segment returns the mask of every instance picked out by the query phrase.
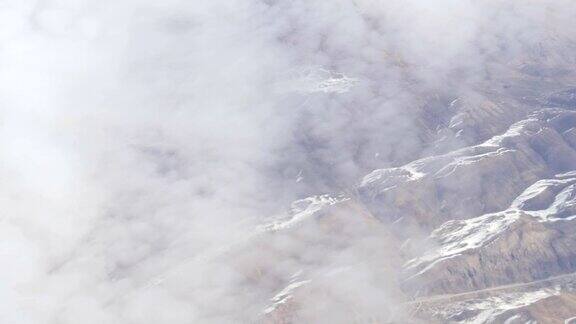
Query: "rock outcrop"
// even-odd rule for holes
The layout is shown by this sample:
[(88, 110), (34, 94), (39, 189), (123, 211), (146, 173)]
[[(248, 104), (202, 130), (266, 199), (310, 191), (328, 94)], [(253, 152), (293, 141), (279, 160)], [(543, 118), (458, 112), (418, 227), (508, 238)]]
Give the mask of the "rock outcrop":
[(534, 281), (560, 274), (576, 271), (576, 236), (572, 234), (576, 231), (576, 215), (575, 202), (576, 178), (573, 174), (561, 175), (554, 179), (540, 181), (531, 186), (513, 202), (511, 208), (498, 213), (489, 214), (465, 220), (456, 220), (448, 221), (431, 233), (430, 240), (434, 247), (429, 250), (422, 256), (407, 263), (406, 268), (408, 275), (405, 286), (430, 294), (457, 293), (513, 283)]
[(374, 214), (385, 221), (395, 221), (402, 218), (417, 222), (422, 227), (431, 229), (448, 220), (457, 219), (465, 219), (504, 209), (529, 185), (540, 179), (552, 176), (557, 173), (570, 171), (576, 163), (576, 149), (571, 143), (570, 128), (576, 121), (576, 113), (570, 111), (550, 110), (535, 113), (528, 118), (513, 125), (508, 131), (481, 144), (443, 155), (418, 160), (398, 168), (377, 170), (365, 177), (358, 189), (360, 196)]

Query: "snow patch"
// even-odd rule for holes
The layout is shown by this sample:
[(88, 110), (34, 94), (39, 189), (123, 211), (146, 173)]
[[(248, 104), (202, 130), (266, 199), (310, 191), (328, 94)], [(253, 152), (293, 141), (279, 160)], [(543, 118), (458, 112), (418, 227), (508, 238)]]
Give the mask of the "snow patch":
[(307, 284), (311, 281), (309, 280), (298, 280), (301, 274), (301, 270), (292, 276), (289, 284), (274, 296), (271, 300), (271, 304), (264, 309), (263, 314), (269, 314), (273, 312), (278, 308), (283, 305), (288, 303), (293, 297), (294, 291)]
[(498, 316), (508, 311), (531, 305), (543, 299), (560, 294), (558, 289), (544, 289), (530, 292), (512, 293), (490, 297), (480, 300), (471, 300), (453, 303), (437, 313), (446, 318), (454, 317), (463, 312), (476, 312), (477, 314), (471, 318), (461, 321), (455, 321), (461, 323), (477, 324), (492, 323), (496, 321)]
[(522, 212), (517, 210), (510, 210), (505, 212), (493, 214), (489, 214), (466, 220), (454, 220), (446, 222), (440, 227), (432, 232), (430, 239), (438, 244), (437, 248), (428, 251), (421, 257), (413, 259), (407, 262), (405, 268), (416, 268), (428, 263), (428, 265), (417, 273), (416, 276), (421, 274), (427, 271), (437, 263), (464, 253), (470, 250), (479, 248), (489, 243), (499, 234), (506, 230), (512, 224), (521, 217)]
[(338, 72), (316, 67), (311, 67), (299, 72), (297, 76), (286, 84), (280, 85), (284, 90), (308, 93), (336, 93), (341, 94), (350, 91), (359, 81), (358, 79), (346, 76), (345, 74)]
[(279, 220), (274, 221), (261, 227), (260, 230), (269, 231), (275, 231), (282, 230), (294, 227), (309, 219), (325, 208), (329, 206), (349, 200), (350, 198), (343, 196), (320, 195), (316, 196), (312, 196), (304, 199), (298, 200), (292, 203), (289, 215)]
[(397, 186), (398, 184), (410, 181), (415, 181), (424, 177), (426, 174), (418, 171), (414, 168), (409, 166), (404, 166), (404, 167), (384, 169), (380, 169), (372, 171), (371, 173), (364, 177), (361, 183), (361, 187), (373, 185), (378, 183), (379, 191), (385, 191), (391, 189)]

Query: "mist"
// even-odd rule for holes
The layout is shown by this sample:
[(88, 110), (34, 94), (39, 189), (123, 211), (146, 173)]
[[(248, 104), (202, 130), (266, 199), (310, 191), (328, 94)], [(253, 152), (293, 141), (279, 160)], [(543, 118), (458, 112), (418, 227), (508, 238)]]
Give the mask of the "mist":
[[(7, 323), (238, 323), (259, 321), (273, 298), (288, 284), (312, 285), (298, 316), (302, 322), (328, 323), (351, 322), (350, 313), (403, 317), (396, 307), (394, 246), (385, 222), (369, 225), (337, 220), (329, 230), (318, 224), (288, 229), (286, 234), (275, 234), (269, 227), (315, 206), (309, 201), (291, 202), (314, 195), (342, 193), (352, 189), (373, 169), (397, 166), (418, 158), (473, 144), (471, 139), (461, 137), (441, 142), (442, 135), (421, 121), (422, 106), (441, 118), (457, 98), (471, 107), (487, 99), (492, 87), (515, 85), (512, 69), (532, 61), (550, 70), (575, 60), (573, 24), (576, 6), (572, 1), (496, 1), (256, 0), (165, 1), (9, 0), (0, 2), (0, 198), (2, 205), (0, 256), (0, 322)], [(350, 215), (358, 212), (352, 203), (342, 198)], [(347, 218), (338, 211), (335, 219)], [(348, 313), (342, 305), (353, 305)]]

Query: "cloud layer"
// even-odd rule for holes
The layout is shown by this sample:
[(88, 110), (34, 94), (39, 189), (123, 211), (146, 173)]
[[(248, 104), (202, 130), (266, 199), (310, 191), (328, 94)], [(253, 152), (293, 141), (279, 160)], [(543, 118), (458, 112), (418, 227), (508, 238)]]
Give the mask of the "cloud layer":
[[(234, 322), (246, 320), (270, 299), (275, 285), (259, 282), (247, 284), (224, 258), (211, 257), (251, 236), (256, 226), (283, 212), (291, 201), (308, 195), (347, 189), (372, 169), (400, 164), (431, 153), (436, 130), (422, 123), (421, 108), (433, 102), (444, 109), (457, 97), (480, 101), (487, 95), (487, 84), (500, 87), (514, 82), (513, 73), (519, 66), (541, 75), (574, 63), (572, 28), (576, 7), (571, 1), (435, 1), (315, 0), (105, 1), (73, 0), (15, 1), (0, 2), (0, 198), (3, 207), (1, 233), (0, 322), (15, 323), (146, 323)], [(345, 276), (332, 290), (348, 292), (347, 285), (355, 285), (364, 309), (377, 309), (394, 289), (390, 284), (370, 285), (374, 277), (387, 277), (373, 264)], [(360, 263), (378, 246), (352, 236), (345, 255), (335, 253), (330, 245), (306, 248), (312, 257), (333, 254), (335, 264)], [(267, 267), (296, 270), (308, 267), (288, 254)], [(265, 255), (247, 255), (243, 262), (261, 262)], [(302, 250), (298, 242), (288, 241), (282, 248)], [(329, 312), (339, 304), (327, 302), (323, 311)], [(309, 308), (306, 317), (323, 320)], [(467, 144), (465, 140), (447, 144), (451, 148)], [(153, 281), (170, 279), (166, 285), (155, 285)]]

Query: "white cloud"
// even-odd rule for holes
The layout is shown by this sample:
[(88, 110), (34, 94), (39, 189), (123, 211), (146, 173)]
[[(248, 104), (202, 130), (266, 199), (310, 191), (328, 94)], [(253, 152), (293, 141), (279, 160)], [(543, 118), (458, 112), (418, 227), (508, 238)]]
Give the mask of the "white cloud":
[[(487, 62), (501, 56), (507, 62), (525, 57), (525, 47), (552, 38), (559, 44), (546, 59), (554, 65), (565, 56), (561, 41), (574, 36), (570, 32), (575, 6), (566, 1), (548, 2), (533, 1), (480, 3), (476, 1), (375, 1), (369, 0), (301, 1), (99, 1), (79, 0), (15, 1), (0, 2), (0, 200), (2, 204), (2, 278), (0, 319), (12, 323), (168, 323), (233, 321), (250, 307), (264, 306), (275, 291), (268, 282), (247, 283), (226, 259), (186, 267), (187, 261), (243, 240), (259, 221), (283, 210), (289, 201), (316, 190), (335, 190), (351, 184), (368, 170), (419, 156), (424, 148), (412, 109), (422, 102), (421, 93), (474, 91), (475, 84), (482, 81)], [(367, 284), (375, 274), (364, 268), (357, 278), (350, 274), (334, 291), (346, 291), (356, 278), (360, 290), (382, 298), (386, 293)], [(184, 265), (188, 272), (168, 285), (145, 288), (148, 282)], [(296, 271), (299, 260), (288, 259), (269, 266), (283, 275), (282, 265)], [(276, 242), (284, 248), (300, 251), (299, 242)], [(336, 251), (310, 248), (309, 256), (326, 255)], [(362, 254), (347, 257), (354, 262), (366, 257)], [(364, 309), (377, 308), (368, 297)], [(347, 253), (360, 253), (354, 245)]]

